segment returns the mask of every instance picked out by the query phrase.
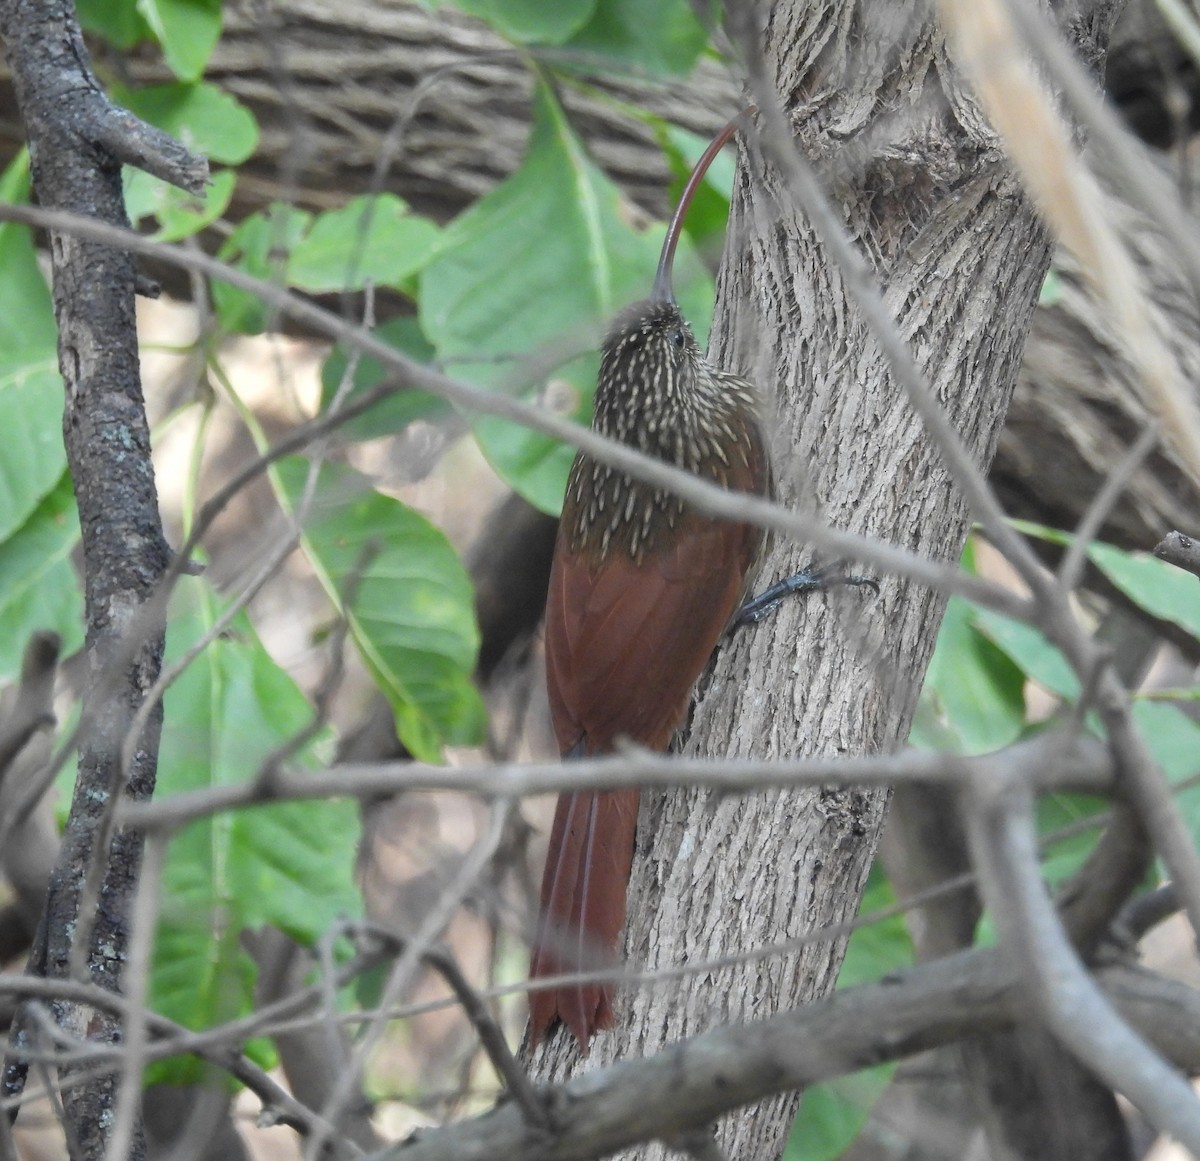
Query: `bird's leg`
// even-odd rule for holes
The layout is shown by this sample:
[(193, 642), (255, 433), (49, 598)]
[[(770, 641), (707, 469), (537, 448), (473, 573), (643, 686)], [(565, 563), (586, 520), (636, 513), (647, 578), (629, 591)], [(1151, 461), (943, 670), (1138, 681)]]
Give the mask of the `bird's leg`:
[(731, 631), (744, 625), (758, 623), (775, 610), (785, 597), (795, 594), (805, 594), (842, 585), (871, 587), (877, 595), (879, 591), (878, 582), (872, 578), (838, 571), (842, 566), (840, 562), (826, 566), (810, 566), (771, 585), (761, 593), (746, 601), (732, 620)]

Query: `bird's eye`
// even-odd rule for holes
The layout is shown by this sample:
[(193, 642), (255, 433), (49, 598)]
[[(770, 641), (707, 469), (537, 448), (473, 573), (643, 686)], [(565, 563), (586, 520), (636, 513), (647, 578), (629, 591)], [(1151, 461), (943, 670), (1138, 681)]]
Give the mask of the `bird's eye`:
[(683, 348), (685, 341), (684, 332), (680, 329), (676, 329), (671, 336), (671, 340), (675, 347), (679, 349)]

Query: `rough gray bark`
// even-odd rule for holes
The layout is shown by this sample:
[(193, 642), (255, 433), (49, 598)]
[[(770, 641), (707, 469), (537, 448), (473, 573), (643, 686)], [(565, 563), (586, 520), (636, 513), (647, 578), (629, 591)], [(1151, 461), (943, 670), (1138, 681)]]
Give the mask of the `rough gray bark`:
[[(822, 170), (851, 234), (870, 263), (922, 372), (981, 466), (991, 462), (1051, 247), (931, 23), (890, 5), (847, 0), (819, 7), (783, 2), (773, 7), (766, 34), (769, 68), (796, 129), (798, 149)], [(776, 397), (780, 489), (789, 500), (822, 509), (831, 523), (949, 562), (960, 554), (969, 518), (956, 486), (868, 336), (844, 284), (774, 170), (753, 168), (742, 155), (722, 271), (713, 347), (718, 364), (750, 376)], [(643, 801), (626, 947), (630, 964), (651, 970), (773, 943), (853, 915), (875, 846), (887, 796), (876, 792), (809, 792), (730, 799), (682, 790)], [(733, 640), (720, 652), (696, 707), (687, 753), (763, 757), (886, 750), (904, 741), (944, 605), (943, 597), (885, 576), (877, 599), (850, 592), (786, 604), (770, 622)], [(619, 996), (619, 1031), (600, 1038), (587, 1065), (659, 1050), (672, 1040), (718, 1023), (759, 1016), (826, 993), (833, 985), (843, 948), (822, 946)], [(723, 1126), (720, 1143), (729, 1156), (773, 1157), (781, 1150), (796, 1105), (789, 1094)], [(1071, 25), (1091, 60), (1103, 49), (1111, 10)], [(811, 559), (803, 546), (780, 544), (766, 563), (767, 579), (793, 572)], [(552, 1070), (567, 1068), (577, 1052), (560, 1037), (550, 1050)]]

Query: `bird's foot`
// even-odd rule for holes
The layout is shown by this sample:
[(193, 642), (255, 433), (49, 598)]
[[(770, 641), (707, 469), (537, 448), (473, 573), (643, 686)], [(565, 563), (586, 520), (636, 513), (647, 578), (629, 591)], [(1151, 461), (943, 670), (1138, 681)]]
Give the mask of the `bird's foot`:
[(877, 596), (880, 586), (874, 578), (840, 572), (843, 563), (837, 562), (826, 566), (811, 566), (770, 586), (761, 593), (745, 602), (734, 618), (731, 628), (735, 629), (748, 624), (756, 624), (775, 610), (786, 597), (795, 594), (805, 594), (842, 585), (871, 588)]

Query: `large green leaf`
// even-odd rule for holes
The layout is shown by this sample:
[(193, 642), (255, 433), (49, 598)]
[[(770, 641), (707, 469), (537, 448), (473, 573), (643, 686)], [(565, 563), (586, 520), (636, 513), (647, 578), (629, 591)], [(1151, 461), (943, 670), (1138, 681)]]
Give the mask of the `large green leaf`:
[(1129, 553), (1110, 545), (1098, 542), (1089, 545), (1088, 556), (1131, 601), (1155, 616), (1175, 623), (1200, 639), (1200, 582), (1191, 574), (1145, 553)]
[[(367, 440), (395, 434), (417, 419), (435, 419), (449, 412), (449, 406), (443, 399), (415, 389), (399, 390), (383, 399), (368, 411), (338, 429), (341, 439)], [(349, 388), (344, 398), (344, 405), (350, 405), (364, 393), (392, 377), (390, 372), (371, 356), (363, 356), (353, 360), (341, 346), (334, 348), (322, 368), (322, 410), (326, 411), (339, 391), (348, 372), (353, 371)], [(417, 361), (428, 365), (435, 356), (435, 352), (421, 331), (418, 320), (412, 317), (396, 317), (374, 329), (374, 336)]]
[[(29, 229), (7, 222), (0, 226), (0, 425), (6, 433), (5, 454), (0, 459), (0, 542), (22, 526), (62, 477), (66, 463), (62, 437), (63, 390), (57, 362), (57, 334), (49, 291), (40, 269)], [(0, 201), (27, 202), (29, 194), (28, 154), (22, 151), (0, 178)]]
[[(664, 228), (636, 229), (618, 190), (586, 154), (550, 90), (542, 85), (536, 93), (534, 126), (527, 156), (516, 173), (450, 224), (435, 257), (421, 274), (420, 315), (423, 329), (448, 371), (483, 386), (537, 394), (549, 379), (559, 381), (555, 394), (568, 400), (566, 411), (582, 422), (590, 415), (596, 361), (578, 357), (594, 346), (617, 309), (650, 291)], [(486, 421), (477, 430), (483, 450), (512, 485), (536, 505), (552, 513), (559, 508), (571, 455), (543, 436)], [(712, 284), (684, 243), (678, 264), (677, 293), (702, 343), (711, 317)], [(558, 367), (545, 367), (546, 351), (562, 352)], [(540, 373), (530, 372), (525, 363), (537, 359)]]
[(138, 11), (135, 0), (76, 0), (75, 8), (81, 24), (86, 31), (96, 33), (104, 37), (115, 47), (128, 50), (141, 41), (150, 39), (153, 34), (149, 26)]
[(672, 75), (686, 75), (690, 71), (708, 43), (708, 35), (689, 0), (598, 0), (592, 20), (565, 44), (566, 48), (656, 73)]
[[(568, 474), (575, 455), (574, 447), (530, 430), (516, 423), (490, 416), (482, 416), (475, 421), (474, 433), (491, 466), (533, 505), (553, 515), (560, 510)], [(599, 354), (590, 353), (559, 369), (553, 384), (556, 392), (574, 403), (567, 412), (582, 423), (589, 418), (594, 385), (599, 371)], [(537, 402), (538, 392), (527, 395), (527, 402)]]
[(221, 0), (137, 0), (136, 8), (161, 45), (166, 62), (174, 74), (182, 81), (198, 81), (221, 33)]
[[(1095, 845), (1101, 817), (1108, 809), (1110, 803), (1088, 795), (1059, 793), (1041, 796), (1036, 803), (1038, 834), (1046, 840), (1041, 859), (1042, 876), (1051, 887), (1056, 887), (1078, 872)], [(1067, 827), (1071, 832), (1063, 837), (1050, 838)], [(1096, 819), (1095, 827), (1083, 827), (1083, 823)]]
[(80, 534), (70, 479), (64, 474), (49, 495), (42, 501), (24, 524), (0, 546), (0, 680), (11, 680), (20, 670), (22, 653), (31, 632), (51, 629), (61, 636), (64, 655), (78, 649), (83, 643), (83, 600), (79, 582), (70, 558)]
[(387, 193), (355, 198), (344, 207), (322, 213), (314, 219), (310, 229), (292, 251), (288, 269), (289, 282), (300, 288), (316, 293), (362, 288), (367, 282), (399, 287), (430, 260), (441, 230), (429, 219), (413, 213), (399, 197)]
[[(357, 915), (361, 907), (352, 872), (359, 830), (357, 806), (352, 802), (279, 803), (190, 823), (170, 844), (165, 872), (151, 991), (155, 1009), (191, 1027), (205, 1027), (252, 1010), (254, 968), (238, 943), (241, 931), (271, 924), (310, 944), (340, 917)], [(233, 628), (211, 643), (167, 692), (157, 789), (160, 796), (253, 779), (264, 759), (310, 723), (314, 711), (292, 681), (268, 656), (245, 617), (239, 617)], [(214, 623), (216, 600), (202, 579), (182, 581), (168, 633), (168, 661), (179, 656)], [(329, 748), (325, 735), (290, 760), (294, 768), (317, 762), (317, 751)], [(190, 1066), (181, 1063), (173, 1078), (190, 1075)]]
[[(1171, 783), (1176, 784), (1200, 775), (1200, 725), (1174, 704), (1140, 700), (1134, 703), (1133, 716), (1151, 752)], [(1200, 846), (1200, 786), (1192, 786), (1177, 793), (1177, 802), (1195, 842)]]
[[(8, 222), (0, 226), (0, 427), (6, 434), (5, 454), (0, 459), (0, 542), (22, 525), (59, 481), (66, 467), (62, 435), (63, 390), (57, 362), (57, 336), (49, 292), (40, 270), (29, 229)], [(26, 201), (29, 193), (28, 157), (23, 152), (0, 177), (0, 200)]]
[[(0, 223), (0, 357), (6, 364), (19, 363), (18, 354), (55, 359), (57, 336), (50, 293), (40, 268), (29, 228), (15, 223)], [(29, 201), (30, 187), (28, 152), (22, 149), (0, 177), (0, 200), (10, 203), (23, 203)]]
[[(1008, 655), (974, 627), (972, 608), (959, 598), (950, 598), (942, 623), (935, 651), (928, 670), (922, 696), (958, 742), (954, 749), (967, 754), (985, 753), (1002, 747), (1017, 739), (1025, 726), (1024, 674)], [(936, 739), (918, 737), (913, 740), (942, 749), (947, 737), (943, 734)], [(926, 717), (922, 717), (923, 728), (928, 729)]]
[(889, 1062), (816, 1085), (805, 1091), (783, 1155), (783, 1161), (832, 1161), (841, 1156), (859, 1135), (875, 1103), (888, 1087), (896, 1067), (895, 1063)]
[(52, 349), (44, 352), (21, 351), (0, 360), (0, 429), (5, 430), (5, 452), (0, 458), (0, 541), (4, 540), (26, 521), (38, 505), (60, 481), (66, 466), (62, 435), (63, 393), (55, 353)]
[[(903, 915), (895, 915), (859, 928), (851, 935), (839, 973), (837, 987), (842, 988), (877, 981), (890, 972), (912, 965), (914, 957), (913, 947)], [(858, 916), (865, 916), (895, 905), (895, 894), (881, 866), (877, 863), (872, 866), (866, 887), (858, 909)]]
[[(241, 222), (220, 248), (218, 256), (260, 279), (286, 284), (286, 269), (289, 256), (311, 224), (312, 215), (288, 205), (273, 204), (265, 210), (251, 215)], [(213, 301), (221, 322), (227, 329), (249, 333), (259, 333), (266, 327), (270, 312), (257, 295), (234, 287), (220, 280), (212, 282)]]
[[(1045, 795), (1038, 801), (1038, 827), (1040, 835), (1048, 835), (1066, 826), (1074, 826), (1083, 820), (1096, 818), (1096, 826), (1054, 842), (1045, 853), (1042, 862), (1043, 875), (1051, 886), (1059, 884), (1079, 870), (1095, 843), (1101, 819), (1111, 806), (1107, 801), (1080, 794)], [(1200, 725), (1174, 704), (1138, 699), (1133, 704), (1133, 717), (1153, 757), (1161, 767), (1170, 783), (1177, 785), (1200, 774)], [(1200, 844), (1200, 785), (1177, 791), (1176, 800), (1194, 841)]]
[(1079, 693), (1078, 679), (1059, 650), (1048, 641), (1040, 631), (1033, 627), (988, 610), (978, 610), (974, 615), (975, 624), (992, 641), (1030, 678), (1051, 692), (1069, 700), (1074, 699)]
[[(278, 204), (243, 221), (220, 249), (220, 256), (259, 278), (276, 281), (313, 293), (361, 289), (368, 283), (410, 291), (412, 277), (429, 261), (437, 246), (441, 231), (432, 221), (409, 211), (406, 203), (391, 193), (353, 199), (344, 207), (317, 215)], [(214, 298), (224, 323), (233, 329), (251, 332), (263, 329), (267, 315), (257, 297), (218, 282), (214, 286)]]
[(596, 7), (597, 0), (507, 0), (453, 0), (456, 7), (487, 22), (499, 33), (518, 43), (555, 45), (561, 43), (586, 24)]
[(228, 207), (236, 182), (236, 176), (232, 169), (216, 172), (201, 199), (141, 171), (127, 166), (123, 172), (126, 206), (131, 222), (136, 224), (150, 215), (158, 219), (159, 229), (152, 235), (156, 241), (172, 242), (190, 237), (220, 218)]
[[(1104, 542), (1094, 541), (1088, 545), (1087, 556), (1131, 601), (1158, 617), (1174, 622), (1200, 639), (1200, 585), (1193, 576), (1147, 553), (1126, 551)], [(1012, 521), (1014, 527), (1023, 533), (1068, 548), (1076, 539), (1071, 533), (1026, 521)]]
[[(341, 603), (348, 587), (354, 586), (348, 612), (354, 640), (394, 709), (398, 736), (416, 757), (436, 762), (445, 744), (475, 744), (483, 734), (484, 710), (472, 678), (479, 645), (472, 586), (452, 546), (438, 529), (399, 501), (374, 491), (365, 477), (336, 465), (323, 466), (305, 524), (305, 539), (312, 560), (329, 592)], [(307, 461), (291, 460), (279, 464), (279, 477), (293, 507), (303, 494), (308, 473)]]

